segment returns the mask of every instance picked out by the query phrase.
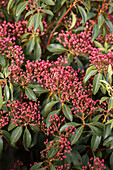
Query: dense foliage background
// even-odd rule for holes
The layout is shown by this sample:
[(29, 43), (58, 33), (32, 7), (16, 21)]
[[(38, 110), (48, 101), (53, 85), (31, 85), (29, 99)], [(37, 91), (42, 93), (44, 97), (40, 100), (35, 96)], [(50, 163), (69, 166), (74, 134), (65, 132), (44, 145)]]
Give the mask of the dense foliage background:
[(113, 51), (113, 1), (111, 0), (29, 0), (1, 0), (0, 3), (0, 170), (55, 170), (83, 170), (87, 169), (92, 170), (100, 170), (102, 169), (113, 170), (113, 87)]

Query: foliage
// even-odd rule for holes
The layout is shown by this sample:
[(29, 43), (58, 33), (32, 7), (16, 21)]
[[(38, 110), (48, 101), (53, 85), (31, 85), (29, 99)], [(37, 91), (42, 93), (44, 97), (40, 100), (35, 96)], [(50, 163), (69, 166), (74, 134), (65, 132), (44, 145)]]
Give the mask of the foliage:
[(0, 78), (0, 166), (3, 169), (42, 170), (78, 169), (79, 170), (92, 169), (97, 170), (104, 169), (111, 170), (113, 165), (113, 101), (113, 14), (113, 1), (109, 0), (18, 0), (7, 0), (0, 2)]

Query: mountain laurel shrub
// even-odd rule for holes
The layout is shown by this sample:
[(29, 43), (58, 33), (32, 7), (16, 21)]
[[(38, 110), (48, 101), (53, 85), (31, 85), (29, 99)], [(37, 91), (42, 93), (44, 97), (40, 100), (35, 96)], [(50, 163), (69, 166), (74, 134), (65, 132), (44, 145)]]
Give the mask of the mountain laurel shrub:
[(109, 170), (113, 169), (113, 80), (113, 0), (20, 0), (1, 0), (0, 3), (0, 169), (3, 170), (84, 170)]

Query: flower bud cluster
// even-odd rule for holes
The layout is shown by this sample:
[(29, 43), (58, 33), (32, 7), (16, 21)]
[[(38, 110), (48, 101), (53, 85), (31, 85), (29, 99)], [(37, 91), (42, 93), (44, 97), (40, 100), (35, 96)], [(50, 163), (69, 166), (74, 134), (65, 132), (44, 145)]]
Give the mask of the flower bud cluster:
[(25, 126), (29, 125), (36, 126), (36, 125), (40, 127), (40, 122), (41, 118), (40, 115), (40, 111), (38, 110), (39, 102), (38, 103), (30, 101), (28, 102), (23, 102), (16, 100), (17, 101), (12, 101), (12, 103), (10, 103), (10, 100), (8, 104), (7, 103), (7, 108), (8, 106), (10, 110), (9, 113), (10, 118), (11, 116), (12, 124), (16, 124), (16, 126)]
[(8, 125), (9, 121), (9, 117), (8, 113), (7, 113), (4, 111), (0, 110), (0, 131), (4, 126)]

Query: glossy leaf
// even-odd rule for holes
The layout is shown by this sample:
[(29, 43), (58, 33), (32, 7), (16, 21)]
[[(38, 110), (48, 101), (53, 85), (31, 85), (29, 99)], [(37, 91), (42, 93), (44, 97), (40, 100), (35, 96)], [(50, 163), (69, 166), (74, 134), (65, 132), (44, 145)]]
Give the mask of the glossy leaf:
[(5, 93), (5, 95), (6, 101), (8, 101), (10, 97), (10, 93), (8, 85), (6, 84), (4, 89)]
[(113, 151), (110, 156), (110, 165), (112, 169), (113, 166)]
[(53, 18), (53, 14), (54, 15), (52, 11), (45, 9), (44, 8), (44, 13), (51, 15)]
[(99, 29), (100, 29), (104, 22), (104, 18), (102, 14), (100, 14), (98, 18), (98, 23)]
[(11, 144), (15, 144), (19, 139), (21, 136), (23, 129), (21, 126), (16, 127), (14, 130), (13, 130), (10, 138)]
[(26, 128), (25, 128), (23, 136), (23, 144), (25, 149), (28, 149), (31, 143), (31, 139), (32, 140), (30, 131)]
[(110, 145), (113, 141), (113, 136), (111, 136), (106, 139), (105, 140), (103, 143), (103, 146)]
[(108, 97), (104, 96), (106, 97), (102, 97), (100, 101), (100, 104), (104, 101), (110, 98)]
[(39, 60), (41, 57), (42, 52), (41, 47), (38, 41), (36, 41), (34, 48), (34, 54), (35, 60)]
[(113, 97), (110, 97), (108, 105), (109, 111), (113, 108)]
[(39, 13), (37, 14), (35, 14), (34, 21), (34, 31), (36, 31), (39, 27), (42, 17), (43, 16)]
[(99, 128), (98, 128), (93, 125), (87, 125), (89, 126), (91, 130), (94, 135), (101, 136), (102, 134), (102, 133)]
[(106, 138), (110, 135), (111, 131), (111, 124), (106, 124), (104, 130), (104, 140)]
[(52, 101), (50, 102), (46, 105), (44, 109), (46, 112), (52, 108), (55, 104), (59, 102), (60, 101)]
[(82, 125), (81, 128), (80, 126), (77, 130), (76, 128), (75, 134), (72, 135), (71, 140), (71, 145), (75, 144), (78, 140), (82, 134), (84, 128), (83, 127)]
[(40, 129), (38, 126), (30, 125), (31, 129), (36, 133), (37, 133), (41, 130)]
[(97, 37), (99, 33), (99, 28), (97, 24), (94, 24), (93, 28), (93, 32), (91, 42), (93, 42)]
[(2, 90), (1, 84), (0, 86), (0, 109), (2, 107), (3, 103)]
[(18, 16), (25, 10), (26, 6), (26, 5), (28, 1), (23, 1), (25, 2), (21, 2), (17, 7), (16, 12), (16, 16)]
[(25, 87), (25, 93), (28, 98), (32, 100), (37, 101), (37, 99), (35, 93), (34, 94), (33, 90), (29, 89), (31, 88)]
[(35, 44), (35, 38), (33, 38), (35, 37), (31, 38), (27, 45), (27, 52), (28, 54), (32, 52), (34, 48)]
[(39, 169), (43, 162), (39, 162), (35, 164), (29, 169), (32, 170), (38, 170)]
[(111, 32), (113, 32), (113, 25), (111, 21), (107, 19), (105, 19), (105, 22), (108, 27), (109, 27)]
[(40, 93), (38, 94), (46, 93), (49, 91), (45, 89), (39, 85), (40, 86), (38, 86), (32, 90), (36, 93)]
[(84, 9), (85, 8), (83, 8), (80, 6), (78, 6), (78, 8), (82, 17), (82, 22), (84, 26), (87, 20), (87, 15)]
[(97, 70), (92, 70), (86, 74), (84, 78), (83, 83), (86, 84), (86, 83), (91, 77), (97, 73)]
[(5, 130), (2, 130), (2, 134), (5, 139), (10, 143), (10, 133)]
[(71, 121), (73, 121), (73, 116), (71, 112), (71, 109), (69, 107), (69, 105), (68, 107), (65, 103), (63, 106), (63, 112), (65, 117)]
[(43, 2), (48, 5), (55, 5), (55, 2), (52, 0), (40, 0)]
[(2, 154), (3, 148), (3, 140), (1, 136), (0, 137), (0, 156)]
[(48, 51), (56, 53), (59, 53), (66, 52), (66, 50), (62, 45), (58, 44), (51, 44), (47, 46)]
[(101, 141), (101, 135), (100, 137), (96, 135), (93, 135), (91, 139), (91, 147), (94, 152), (98, 147)]
[(100, 87), (100, 80), (102, 80), (102, 75), (103, 74), (99, 73), (94, 77), (93, 82), (93, 94), (95, 95), (98, 91)]
[(71, 29), (75, 26), (76, 22), (76, 16), (71, 10), (72, 17), (72, 21), (71, 25), (69, 29)]
[(51, 163), (50, 170), (56, 170), (55, 166), (52, 164)]

